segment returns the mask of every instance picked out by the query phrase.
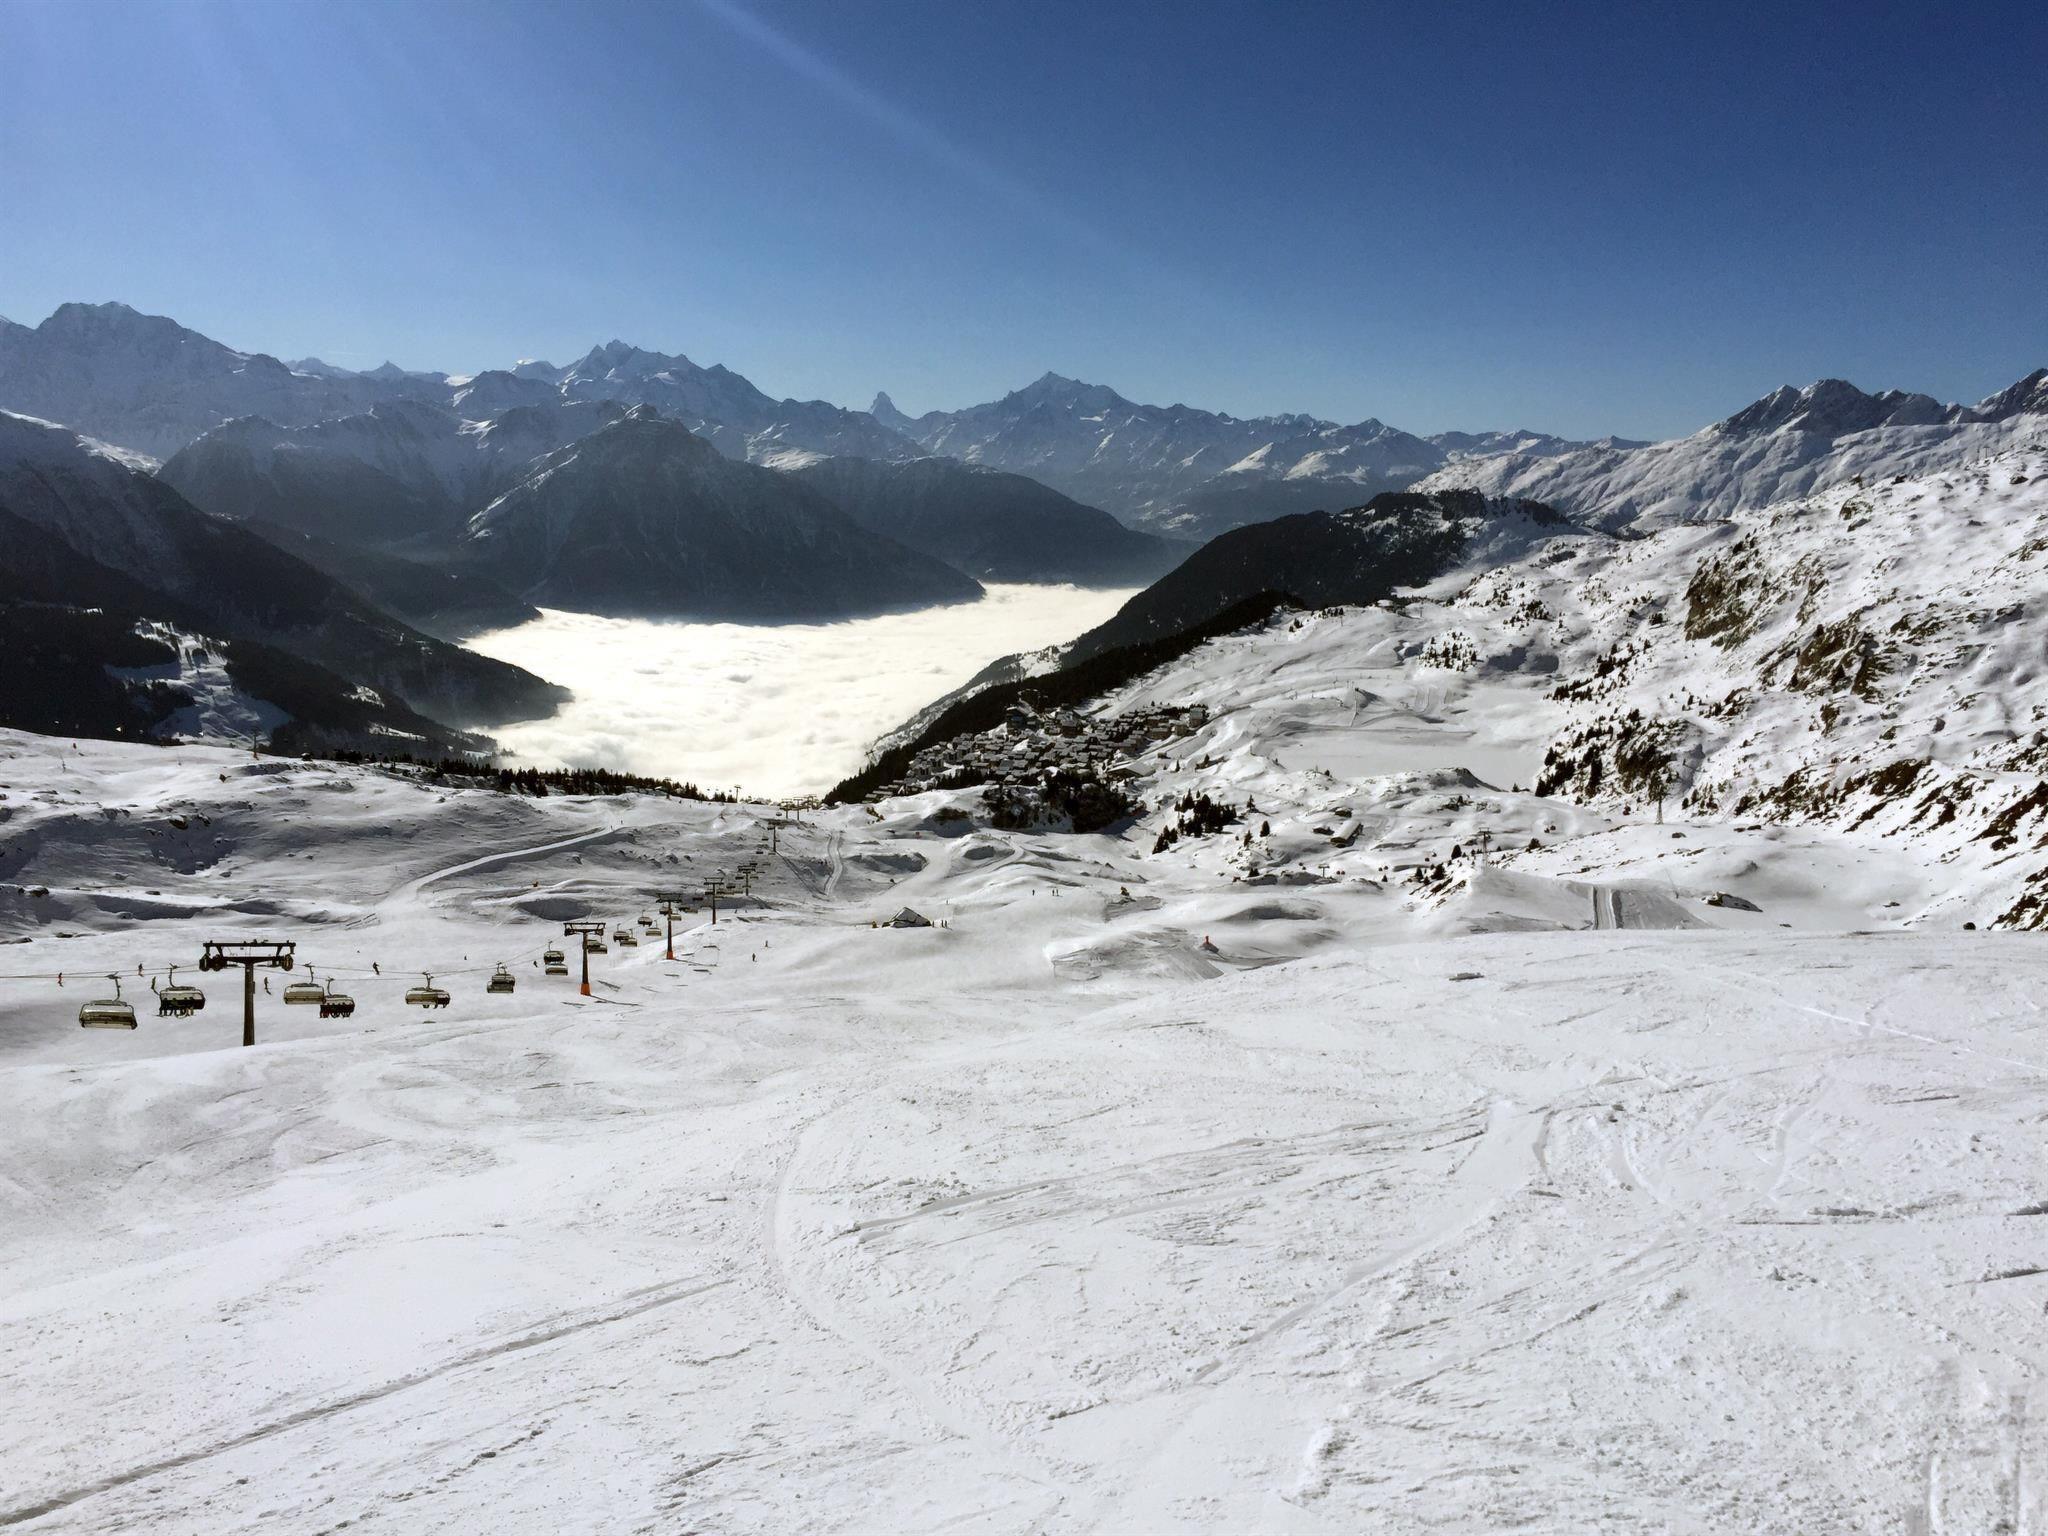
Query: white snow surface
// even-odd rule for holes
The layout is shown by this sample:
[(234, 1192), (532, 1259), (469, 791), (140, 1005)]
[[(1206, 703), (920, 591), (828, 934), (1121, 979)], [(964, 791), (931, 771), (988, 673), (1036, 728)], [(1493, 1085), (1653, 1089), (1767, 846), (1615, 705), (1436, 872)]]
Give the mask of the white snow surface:
[[(2012, 451), (1941, 476), (1833, 491), (1631, 541), (1561, 535), (1373, 609), (1291, 616), (1208, 644), (1094, 705), (1208, 704), (1207, 723), (1128, 762), (1151, 811), (1102, 835), (987, 829), (971, 789), (805, 813), (640, 797), (523, 799), (358, 767), (0, 734), (0, 1416), (8, 1425), (0, 1523), (43, 1532), (597, 1531), (2022, 1532), (2047, 1528), (2048, 938), (1987, 927), (2048, 887), (2041, 561), (2048, 558), (2048, 456)], [(1670, 731), (1678, 780), (1662, 816), (1610, 778), (1581, 801), (1528, 792), (1554, 748), (1631, 719)], [(274, 936), (359, 1000), (347, 1021), (259, 994), (257, 1048), (239, 1049), (238, 978), (191, 970), (203, 939)], [(752, 892), (683, 919), (673, 962), (650, 940), (596, 957), (591, 999), (536, 963), (570, 918), (622, 923), (753, 859)], [(211, 994), (204, 1011), (119, 1034), (73, 1022), (110, 972), (144, 1005), (172, 962)], [(1199, 790), (1244, 813), (1227, 831), (1152, 852), (1166, 803)], [(408, 1010), (403, 989), (428, 970), (454, 994), (447, 1011)], [(907, 905), (939, 927), (876, 927)], [(484, 992), (502, 961), (518, 992)]]
[[(143, 619), (137, 626), (137, 633), (170, 647), (176, 659), (156, 666), (108, 668), (114, 676), (127, 680), (164, 683), (190, 696), (193, 702), (179, 707), (153, 725), (153, 736), (253, 745), (289, 721), (292, 717), (275, 705), (242, 692), (233, 683), (226, 663), (231, 644), (209, 636), (185, 633), (165, 624)], [(371, 704), (382, 703), (373, 690), (359, 686), (357, 694)]]
[[(1258, 809), (1225, 833), (1151, 853), (1161, 812), (1105, 835), (987, 830), (966, 790), (803, 814), (636, 797), (522, 799), (361, 768), (1, 733), (0, 1121), (10, 1128), (0, 1195), (0, 1521), (31, 1531), (1114, 1531), (2026, 1532), (2048, 1522), (2048, 1255), (2048, 950), (2038, 934), (1981, 931), (2039, 854), (1985, 852), (1974, 811), (1916, 830), (1834, 813), (1778, 817), (1527, 794), (1548, 743), (1621, 699), (1552, 697), (1625, 634), (1660, 634), (1618, 685), (1651, 702), (1747, 667), (1751, 702), (1694, 722), (1696, 784), (1766, 727), (1789, 755), (1824, 740), (1809, 699), (1744, 648), (1880, 601), (1918, 610), (1900, 548), (1945, 560), (1965, 606), (1911, 641), (1905, 684), (1829, 727), (1837, 755), (1880, 757), (1948, 698), (1953, 770), (2018, 786), (1998, 720), (2039, 696), (2031, 651), (1989, 665), (1980, 635), (2038, 645), (2039, 624), (1988, 582), (2026, 586), (2041, 481), (2002, 461), (1966, 481), (1884, 488), (1860, 510), (1788, 504), (1747, 523), (1758, 560), (1826, 577), (1820, 595), (1763, 579), (1754, 632), (1730, 650), (1630, 616), (1744, 527), (1539, 545), (1493, 573), (1457, 572), (1394, 608), (1293, 618), (1209, 644), (1097, 706), (1206, 702), (1214, 717), (1131, 765), (1152, 804), (1195, 790)], [(673, 963), (649, 940), (593, 959), (594, 997), (537, 968), (567, 918), (624, 922), (748, 858), (763, 866), (749, 897), (684, 918)], [(239, 1049), (238, 978), (190, 970), (204, 938), (279, 936), (360, 1002), (347, 1021), (259, 994), (258, 1047)], [(205, 1011), (125, 1033), (78, 1030), (74, 1012), (117, 972), (134, 999), (173, 961), (210, 993)], [(402, 990), (429, 969), (455, 996), (446, 1012), (407, 1009)], [(907, 904), (942, 926), (874, 927)], [(517, 994), (484, 992), (503, 961)]]

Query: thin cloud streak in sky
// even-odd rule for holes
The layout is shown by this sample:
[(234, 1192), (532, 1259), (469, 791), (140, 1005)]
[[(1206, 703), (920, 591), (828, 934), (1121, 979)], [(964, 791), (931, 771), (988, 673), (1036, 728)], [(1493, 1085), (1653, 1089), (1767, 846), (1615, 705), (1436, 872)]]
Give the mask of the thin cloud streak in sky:
[(992, 194), (1096, 256), (1124, 263), (1153, 278), (1165, 277), (1157, 262), (1068, 212), (1026, 184), (957, 144), (943, 132), (859, 82), (834, 64), (780, 32), (734, 0), (699, 0), (700, 8), (792, 70), (880, 126), (927, 159)]

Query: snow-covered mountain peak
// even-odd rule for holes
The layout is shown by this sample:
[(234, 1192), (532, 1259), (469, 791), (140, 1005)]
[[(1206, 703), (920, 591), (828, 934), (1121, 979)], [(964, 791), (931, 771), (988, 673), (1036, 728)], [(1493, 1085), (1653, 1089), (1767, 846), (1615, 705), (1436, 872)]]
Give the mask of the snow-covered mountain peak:
[(1975, 414), (1985, 421), (1997, 421), (2024, 414), (2048, 414), (2048, 368), (2038, 368), (2004, 390), (1988, 396), (1975, 407)]
[(1090, 384), (1049, 371), (1030, 384), (1005, 398), (1023, 407), (1050, 406), (1071, 412), (1091, 413), (1134, 408), (1132, 403), (1107, 386)]
[(416, 380), (435, 382), (448, 382), (448, 375), (439, 372), (404, 369), (388, 359), (380, 365), (363, 373), (361, 377), (379, 381), (392, 383)]
[(292, 373), (313, 378), (328, 379), (343, 379), (357, 376), (353, 370), (329, 363), (319, 357), (310, 355), (302, 358), (286, 360), (286, 365)]
[[(121, 302), (92, 303), (73, 301), (60, 304), (33, 332), (42, 347), (93, 352), (106, 362), (117, 363), (124, 358), (160, 358), (167, 352), (188, 350), (198, 355), (193, 361), (215, 362), (232, 368), (248, 364), (256, 355), (235, 350), (189, 329), (169, 317), (145, 314)], [(275, 359), (265, 359), (281, 371), (288, 371)]]
[(1800, 389), (1784, 385), (1719, 423), (1712, 429), (1725, 437), (1754, 436), (1784, 429), (1835, 436), (1885, 425), (1925, 425), (1952, 418), (1956, 410), (1924, 394), (1890, 390), (1871, 395), (1842, 378), (1824, 378)]
[(570, 369), (570, 376), (576, 378), (644, 378), (667, 374), (690, 374), (703, 371), (683, 354), (670, 355), (644, 349), (616, 338), (594, 348)]
[(1583, 520), (1644, 531), (1677, 522), (1710, 520), (1809, 495), (1831, 485), (1947, 471), (2005, 451), (2048, 446), (2048, 372), (2037, 371), (1974, 408), (1942, 404), (1927, 395), (1894, 390), (1871, 395), (1840, 379), (1823, 379), (1801, 389), (1786, 386), (1690, 436), (1644, 445), (1609, 441), (1548, 454), (1520, 451), (1454, 461), (1417, 483), (1421, 490), (1463, 486), (1495, 494), (1518, 494), (1538, 498)]
[(67, 301), (58, 305), (43, 325), (57, 331), (93, 325), (112, 325), (153, 320), (163, 321), (165, 317), (147, 316), (130, 305), (117, 301), (94, 302)]

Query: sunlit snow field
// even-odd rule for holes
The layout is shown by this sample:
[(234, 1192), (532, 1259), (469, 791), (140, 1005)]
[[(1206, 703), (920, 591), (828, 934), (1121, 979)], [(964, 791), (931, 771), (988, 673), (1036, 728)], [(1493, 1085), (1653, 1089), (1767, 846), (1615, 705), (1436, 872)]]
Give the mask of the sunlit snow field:
[(982, 600), (841, 623), (768, 625), (625, 620), (550, 609), (526, 625), (478, 636), (469, 646), (571, 688), (576, 696), (555, 718), (491, 729), (509, 754), (543, 766), (595, 765), (774, 795), (820, 792), (862, 765), (868, 744), (1002, 655), (1069, 640), (1106, 619), (1131, 595), (1131, 589), (1084, 589), (1062, 585), (989, 584)]

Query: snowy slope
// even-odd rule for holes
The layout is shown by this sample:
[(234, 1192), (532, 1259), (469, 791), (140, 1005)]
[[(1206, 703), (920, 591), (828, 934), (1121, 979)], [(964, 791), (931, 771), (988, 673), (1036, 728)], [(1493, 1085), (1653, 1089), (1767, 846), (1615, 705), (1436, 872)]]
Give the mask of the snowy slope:
[(1472, 488), (1491, 494), (1530, 496), (1605, 527), (1657, 528), (1672, 522), (1720, 517), (1855, 479), (1924, 474), (1960, 466), (2007, 449), (2048, 446), (2048, 370), (2039, 370), (1973, 407), (1941, 405), (1928, 396), (1889, 391), (1871, 396), (1840, 380), (1822, 380), (1803, 389), (1783, 388), (1687, 438), (1640, 446), (1595, 443), (1568, 453), (1513, 453), (1455, 462), (1419, 482), (1419, 489)]
[(555, 385), (567, 399), (606, 399), (649, 405), (688, 424), (730, 457), (762, 462), (793, 450), (887, 460), (917, 457), (920, 449), (905, 436), (868, 415), (819, 401), (775, 400), (723, 365), (699, 366), (686, 357), (653, 352), (616, 340), (596, 348), (562, 373)]
[[(1774, 896), (1762, 917), (1689, 904), (1705, 927), (1614, 933), (1592, 914), (1666, 917), (1649, 877), (1603, 904), (1597, 880), (1485, 864), (1448, 895), (1384, 872), (1493, 821), (1593, 865), (1737, 834), (1720, 820), (1667, 825), (1483, 787), (1449, 766), (1510, 703), (1511, 678), (1421, 670), (1349, 613), (1216, 643), (1187, 676), (1224, 706), (1200, 740), (1173, 744), (1146, 778), (1255, 793), (1270, 827), (1257, 874), (1223, 835), (1150, 856), (1148, 838), (961, 831), (945, 795), (814, 814), (768, 838), (769, 809), (634, 799), (532, 801), (337, 766), (0, 737), (0, 937), (0, 1077), (0, 1113), (14, 1129), (0, 1199), (0, 1403), (14, 1428), (0, 1518), (37, 1531), (325, 1531), (374, 1519), (418, 1530), (1180, 1530), (2021, 1531), (2047, 1518), (2031, 1384), (2048, 1366), (2039, 1323), (2044, 953), (2028, 935), (1781, 932), (1839, 925), (1827, 894)], [(591, 1000), (533, 964), (567, 917), (622, 919), (744, 857), (764, 865), (753, 896), (685, 917), (673, 966), (651, 942), (596, 958)], [(190, 970), (201, 937), (293, 936), (303, 964), (358, 998), (353, 1019), (324, 1021), (259, 991), (257, 1049), (237, 1049), (236, 980)], [(123, 1034), (79, 1031), (71, 1017), (113, 970), (144, 1000), (172, 961), (210, 993), (206, 1010)], [(1866, 881), (1915, 855), (1813, 825), (1767, 854), (1782, 878), (1819, 863)], [(401, 992), (428, 968), (455, 996), (445, 1014), (406, 1009)], [(868, 926), (907, 903), (950, 925), (902, 932)], [(497, 961), (516, 972), (515, 996), (483, 992)], [(1363, 828), (1342, 851), (1317, 826)], [(1413, 772), (1382, 754), (1405, 735)]]
[[(1329, 769), (1343, 779), (1384, 767), (1469, 768), (1494, 790), (1542, 788), (1548, 798), (1506, 795), (1497, 804), (1505, 866), (1559, 876), (1606, 866), (1664, 881), (1672, 870), (1695, 898), (1761, 878), (1816, 896), (1780, 851), (1822, 837), (1870, 872), (1834, 890), (1837, 920), (2048, 927), (2048, 540), (2048, 453), (2002, 455), (1946, 476), (1828, 493), (1633, 540), (1554, 537), (1498, 563), (1483, 551), (1394, 603), (1209, 646), (1127, 690), (1130, 701), (1162, 699), (1229, 707), (1227, 743), (1295, 769)], [(1652, 838), (1653, 864), (1613, 849), (1526, 849), (1554, 805), (1583, 800), (1611, 817), (1653, 818), (1660, 786), (1668, 815), (1682, 809), (1713, 829), (1713, 847)], [(1409, 861), (1434, 865), (1443, 847)]]
[[(1526, 528), (1384, 604), (1292, 616), (1208, 643), (1096, 703), (1111, 718), (1162, 700), (1208, 706), (1207, 719), (1128, 758), (1139, 821), (1095, 836), (992, 829), (972, 788), (802, 814), (638, 798), (529, 800), (375, 771), (0, 734), (0, 939), (0, 1078), (0, 1113), (17, 1129), (0, 1195), (0, 1405), (19, 1426), (0, 1516), (39, 1530), (325, 1530), (378, 1513), (429, 1529), (551, 1533), (580, 1521), (727, 1531), (1465, 1530), (2024, 1531), (2044, 1522), (2041, 1316), (2046, 952), (2026, 927), (2048, 854), (2040, 714), (2048, 454), (1616, 540)], [(220, 933), (282, 934), (360, 1002), (348, 1021), (259, 996), (259, 1048), (238, 1050), (232, 979), (195, 1017), (88, 1035), (71, 1018), (111, 970), (135, 993)], [(685, 915), (673, 965), (652, 940), (596, 958), (591, 1000), (535, 964), (566, 918), (622, 920), (754, 860), (752, 894)], [(1155, 852), (1155, 833), (1196, 793), (1239, 818)], [(446, 1014), (406, 1009), (403, 987), (428, 969), (455, 994)], [(1673, 748), (1662, 821), (1646, 798), (1647, 742)], [(907, 905), (943, 927), (870, 927)], [(482, 991), (502, 960), (517, 994)]]

